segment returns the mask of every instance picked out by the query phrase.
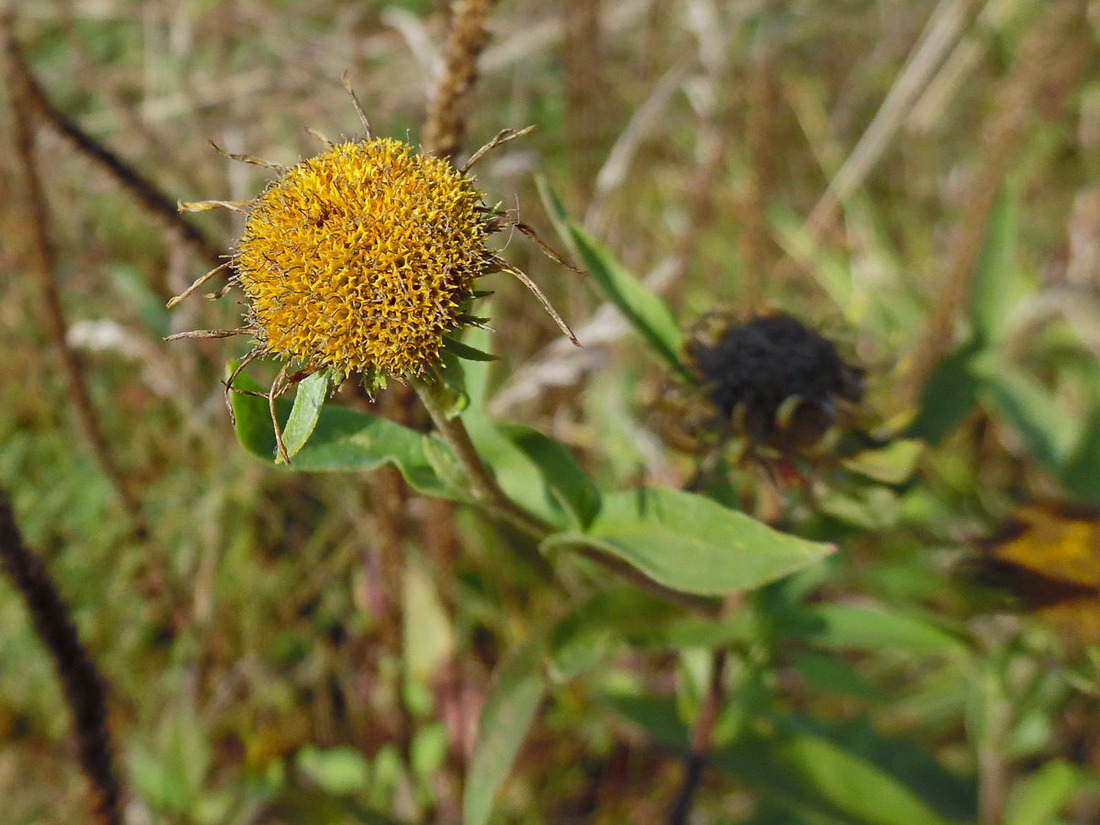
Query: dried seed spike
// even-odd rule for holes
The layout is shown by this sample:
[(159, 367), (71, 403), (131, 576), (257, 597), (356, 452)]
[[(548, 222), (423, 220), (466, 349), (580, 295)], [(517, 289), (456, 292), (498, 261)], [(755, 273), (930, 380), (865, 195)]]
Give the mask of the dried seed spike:
[(580, 347), (580, 343), (571, 329), (556, 311), (542, 292), (526, 273), (501, 259), (497, 258), (493, 263), (501, 269), (513, 275), (531, 291), (539, 301), (561, 330), (570, 340), (574, 345)]
[(479, 160), (488, 152), (500, 145), (530, 133), (536, 127), (532, 125), (519, 130), (507, 129), (502, 130), (490, 141), (475, 152), (463, 165), (459, 170), (460, 173), (464, 174)]
[(197, 212), (208, 211), (217, 208), (225, 208), (244, 213), (249, 212), (247, 207), (251, 207), (255, 203), (255, 199), (241, 201), (207, 200), (195, 202), (188, 202), (178, 201), (177, 206), (178, 212)]
[(349, 78), (349, 73), (346, 69), (342, 74), (341, 79), (343, 85), (350, 97), (363, 126), (365, 134), (363, 140), (368, 141), (372, 139), (372, 132), (369, 122), (357, 96), (351, 86)]
[(558, 253), (553, 248), (546, 244), (532, 227), (525, 223), (518, 221), (514, 221), (511, 225), (535, 243), (545, 255), (556, 263), (564, 267), (577, 274), (586, 275), (586, 271), (578, 268), (569, 263)]
[(181, 293), (173, 297), (167, 302), (166, 307), (170, 309), (195, 291), (218, 273), (228, 268), (231, 262), (227, 261), (203, 274)]
[(238, 329), (215, 330), (196, 330), (177, 333), (167, 336), (163, 340), (167, 342), (188, 338), (208, 339), (225, 338), (241, 335), (250, 334), (253, 332), (253, 328), (236, 328)]
[[(223, 381), (224, 391), (224, 400), (230, 417), (231, 425), (236, 426), (235, 413), (233, 409), (229, 394), (231, 391), (246, 394), (253, 394), (253, 391), (241, 390), (233, 387), (234, 382), (248, 364), (263, 354), (264, 350), (261, 346), (256, 346), (250, 352), (245, 355), (227, 379)], [(262, 393), (255, 393), (261, 396), (266, 395)]]
[(251, 155), (236, 153), (231, 153), (222, 149), (211, 140), (210, 145), (220, 154), (226, 158), (270, 169), (280, 174), (285, 174), (287, 167)]
[(276, 439), (279, 458), (286, 464), (290, 465), (290, 458), (284, 442), (282, 430), (277, 418), (276, 409), (276, 399), (289, 388), (290, 384), (285, 380), (291, 361), (286, 361), (275, 378), (268, 393), (269, 409)]

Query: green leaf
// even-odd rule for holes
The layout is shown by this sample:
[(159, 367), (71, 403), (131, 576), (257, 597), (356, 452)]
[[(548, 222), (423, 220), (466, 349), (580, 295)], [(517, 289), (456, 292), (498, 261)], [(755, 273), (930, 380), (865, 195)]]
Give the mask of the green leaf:
[(974, 408), (977, 401), (979, 381), (974, 368), (975, 357), (983, 352), (983, 343), (976, 337), (972, 337), (968, 342), (939, 361), (923, 390), (917, 417), (910, 427), (908, 434), (914, 438), (924, 440), (933, 445), (938, 445)]
[(312, 745), (305, 745), (296, 755), (296, 767), (329, 793), (338, 795), (349, 794), (367, 787), (370, 780), (370, 765), (364, 756), (358, 749), (347, 746), (336, 747), (322, 750)]
[(156, 749), (135, 748), (128, 765), (131, 779), (141, 795), (150, 805), (164, 812), (178, 814), (188, 811), (200, 796), (212, 761), (212, 752), (193, 708), (188, 704), (176, 712), (162, 717), (158, 723)]
[(446, 345), (446, 350), (459, 358), (471, 361), (493, 361), (500, 360), (498, 356), (462, 342), (449, 336), (445, 336)]
[(523, 648), (501, 668), (480, 719), (478, 739), (467, 777), (463, 800), (464, 822), (468, 825), (484, 825), (489, 821), (495, 796), (507, 775), (534, 719), (545, 692), (544, 682), (540, 672), (543, 652), (541, 645), (532, 643)]
[(497, 425), (497, 430), (531, 460), (539, 472), (542, 483), (558, 502), (565, 506), (573, 522), (573, 526), (583, 529), (590, 523), (600, 509), (601, 504), (599, 491), (564, 445), (539, 431), (521, 424), (504, 423)]
[(984, 244), (976, 266), (970, 304), (970, 316), (976, 334), (982, 341), (992, 344), (1001, 339), (1014, 308), (1034, 287), (1018, 264), (1016, 248), (1019, 226), (1016, 195), (1010, 190), (1002, 189), (991, 213), (984, 240)]
[(822, 492), (819, 498), (818, 505), (823, 512), (845, 524), (872, 531), (889, 529), (896, 523), (899, 516), (897, 495), (892, 489), (879, 485), (871, 485), (864, 483), (852, 483)]
[(550, 660), (550, 674), (555, 681), (563, 682), (575, 677), (604, 660), (612, 649), (625, 640), (632, 644), (645, 643), (684, 613), (681, 609), (632, 585), (622, 585), (601, 591), (575, 607), (551, 628), (547, 635)]
[[(464, 501), (469, 498), (462, 490), (440, 478), (427, 455), (427, 436), (383, 418), (329, 404), (321, 409), (311, 436), (294, 457), (288, 469), (292, 471), (337, 472), (368, 471), (389, 463), (398, 468), (409, 484), (422, 493)], [(266, 399), (232, 392), (231, 401), (235, 415), (238, 440), (251, 453), (266, 461), (271, 461), (275, 455), (275, 437)], [(248, 390), (258, 389), (258, 385), (246, 376), (240, 375), (235, 386)], [(291, 405), (287, 402), (279, 402), (276, 410), (284, 421)], [(436, 452), (447, 450), (442, 444), (431, 447)], [(443, 463), (442, 457), (436, 455), (436, 464)]]
[(764, 735), (758, 733), (745, 735), (736, 744), (716, 751), (712, 757), (712, 764), (742, 781), (787, 809), (817, 822), (851, 825), (947, 825), (946, 820), (896, 778), (875, 765), (821, 737), (809, 733), (783, 731)]
[(804, 217), (788, 206), (776, 205), (769, 208), (766, 215), (768, 222), (774, 230), (776, 240), (792, 258), (812, 262), (811, 270), (815, 273), (818, 281), (837, 305), (851, 318), (857, 293), (853, 280), (851, 265), (847, 259), (833, 251), (831, 246), (822, 242), (807, 226)]
[(405, 668), (408, 677), (429, 683), (437, 670), (454, 652), (455, 644), (454, 632), (448, 615), (442, 604), (434, 582), (419, 563), (411, 560), (405, 564), (403, 588), (403, 627), (402, 638)]
[(843, 466), (848, 470), (884, 484), (898, 485), (908, 480), (914, 471), (918, 460), (924, 448), (924, 443), (911, 439), (897, 439), (880, 448), (864, 450), (843, 461)]
[(681, 718), (674, 698), (656, 696), (624, 691), (607, 691), (600, 696), (600, 702), (642, 729), (657, 742), (667, 746), (679, 749), (686, 749), (689, 745), (690, 735), (687, 727)]
[(608, 301), (615, 305), (665, 365), (668, 369), (690, 378), (689, 372), (680, 359), (683, 337), (672, 312), (662, 299), (646, 287), (605, 249), (586, 233), (579, 223), (569, 217), (561, 201), (543, 180), (538, 181), (540, 193), (557, 231), (586, 267), (593, 281)]
[[(283, 433), (283, 439), (288, 455), (292, 457), (297, 454), (313, 432), (318, 420), (323, 406), (328, 397), (329, 383), (329, 370), (312, 373), (298, 384), (292, 408)], [(281, 457), (277, 456), (276, 462), (281, 464)]]
[(604, 496), (602, 508), (586, 531), (555, 534), (542, 542), (543, 551), (581, 547), (619, 559), (665, 587), (695, 595), (714, 596), (757, 587), (808, 566), (834, 551), (835, 547), (780, 533), (740, 512), (732, 511), (702, 496), (675, 490), (639, 489)]
[(1056, 472), (1063, 463), (1080, 428), (1080, 422), (1061, 408), (1052, 393), (1038, 381), (1011, 363), (991, 354), (976, 360), (975, 369), (981, 380), (980, 397), (985, 405), (996, 415), (1014, 428), (1025, 441), (1032, 455), (1043, 465)]
[(1094, 404), (1088, 414), (1084, 427), (1072, 455), (1058, 470), (1058, 478), (1070, 493), (1093, 504), (1100, 504), (1100, 473), (1096, 472), (1100, 464), (1100, 405)]
[(815, 605), (804, 608), (799, 612), (800, 626), (806, 629), (809, 638), (831, 647), (872, 651), (903, 651), (916, 655), (958, 655), (966, 652), (966, 646), (956, 638), (932, 624), (917, 617), (900, 613), (884, 608), (876, 608), (845, 604), (833, 603)]
[(563, 445), (538, 431), (520, 424), (499, 423), (492, 420), (479, 408), (471, 408), (462, 418), (479, 455), (493, 473), (498, 483), (508, 496), (535, 515), (561, 528), (578, 527), (589, 522), (599, 506), (599, 492)]
[(1065, 761), (1058, 760), (1046, 764), (1020, 783), (1010, 797), (1004, 817), (1004, 825), (1050, 825), (1082, 783), (1082, 776), (1079, 769)]

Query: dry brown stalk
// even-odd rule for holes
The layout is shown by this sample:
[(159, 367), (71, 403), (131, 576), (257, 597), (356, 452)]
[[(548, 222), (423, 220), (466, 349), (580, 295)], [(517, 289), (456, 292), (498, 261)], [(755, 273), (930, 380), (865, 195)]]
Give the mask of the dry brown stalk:
[(776, 59), (771, 53), (753, 62), (747, 69), (746, 85), (747, 111), (745, 121), (745, 138), (751, 160), (751, 171), (746, 193), (739, 210), (743, 227), (740, 247), (745, 267), (739, 303), (746, 313), (755, 313), (763, 308), (764, 287), (768, 273), (768, 255), (770, 240), (765, 216), (776, 181), (776, 172), (780, 158), (778, 149), (782, 144), (777, 133), (779, 125), (777, 116), (781, 95)]
[(602, 34), (600, 0), (568, 0), (563, 7), (564, 33), (562, 54), (564, 71), (570, 156), (578, 189), (576, 196), (581, 203), (588, 203), (591, 199), (593, 186), (600, 164), (608, 118), (604, 109), (608, 102), (603, 93), (600, 61)]
[(107, 724), (107, 689), (98, 669), (81, 643), (68, 607), (42, 561), (25, 546), (6, 495), (0, 490), (0, 566), (9, 577), (27, 605), (35, 632), (53, 657), (55, 668), (62, 683), (64, 696), (72, 714), (80, 764), (90, 784), (94, 797), (95, 822), (101, 825), (119, 825), (123, 822), (120, 786), (113, 767), (112, 747)]
[(914, 354), (902, 394), (906, 409), (916, 405), (936, 365), (952, 344), (954, 325), (970, 294), (976, 264), (987, 228), (988, 220), (1010, 164), (1015, 159), (1024, 128), (1040, 100), (1045, 107), (1050, 107), (1073, 87), (1072, 81), (1084, 69), (1092, 49), (1082, 4), (1069, 0), (1048, 5), (1042, 18), (1034, 24), (1022, 44), (1014, 73), (1005, 81), (1003, 93), (997, 96), (999, 108), (983, 135), (986, 161), (977, 174), (962, 211), (965, 219), (923, 334)]
[(148, 534), (138, 496), (117, 463), (104, 435), (85, 380), (82, 364), (77, 353), (67, 342), (68, 325), (55, 280), (56, 262), (48, 231), (49, 217), (44, 194), (36, 170), (32, 124), (35, 108), (28, 76), (23, 72), (9, 17), (2, 17), (0, 23), (6, 79), (14, 112), (13, 123), (15, 151), (23, 173), (23, 203), (21, 212), (25, 220), (27, 270), (37, 281), (41, 294), (48, 334), (59, 354), (69, 396), (79, 423), (99, 465), (114, 487), (134, 525), (135, 533), (140, 537)]
[(476, 80), (478, 60), (488, 38), (483, 25), (496, 0), (456, 0), (452, 8), (452, 18), (448, 42), (445, 72), (434, 98), (430, 104), (423, 139), (424, 150), (434, 155), (454, 160), (465, 134), (466, 124), (463, 108), (465, 96)]

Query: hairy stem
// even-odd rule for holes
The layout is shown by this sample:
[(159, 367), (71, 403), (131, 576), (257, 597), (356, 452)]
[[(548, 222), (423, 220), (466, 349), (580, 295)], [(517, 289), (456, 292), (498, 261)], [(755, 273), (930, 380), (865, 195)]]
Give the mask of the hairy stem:
[(11, 27), (11, 17), (0, 17), (0, 35), (9, 91), (14, 111), (12, 127), (16, 152), (23, 171), (23, 197), (22, 212), (25, 217), (27, 269), (38, 282), (49, 336), (59, 354), (70, 399), (80, 425), (101, 469), (112, 483), (134, 525), (139, 538), (148, 534), (138, 495), (117, 463), (101, 426), (86, 383), (82, 365), (77, 353), (67, 342), (68, 325), (55, 279), (56, 263), (54, 249), (49, 239), (49, 216), (44, 193), (36, 169), (32, 123), (34, 111), (32, 86), (25, 72), (21, 70), (21, 60)]
[(0, 490), (0, 565), (23, 597), (31, 617), (35, 632), (49, 650), (62, 683), (64, 695), (72, 714), (80, 764), (91, 785), (94, 796), (95, 822), (101, 825), (119, 825), (123, 822), (120, 786), (113, 769), (112, 748), (107, 726), (106, 686), (91, 658), (81, 643), (68, 608), (44, 564), (24, 544), (7, 497)]

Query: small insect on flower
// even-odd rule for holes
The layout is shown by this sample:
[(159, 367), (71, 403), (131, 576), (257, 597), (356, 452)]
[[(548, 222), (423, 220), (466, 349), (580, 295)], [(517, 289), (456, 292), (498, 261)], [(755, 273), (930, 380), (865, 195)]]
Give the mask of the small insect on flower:
[(269, 400), (280, 458), (289, 461), (275, 412), (275, 400), (294, 382), (326, 368), (337, 385), (354, 373), (362, 376), (367, 388), (373, 390), (390, 377), (420, 376), (437, 366), (452, 334), (462, 327), (481, 323), (468, 313), (477, 279), (488, 272), (506, 271), (524, 282), (561, 329), (576, 344), (576, 337), (527, 275), (498, 256), (488, 245), (488, 237), (509, 227), (532, 237), (549, 257), (571, 269), (524, 224), (510, 214), (487, 207), (468, 171), (488, 151), (531, 130), (504, 130), (460, 167), (390, 138), (372, 138), (367, 120), (345, 77), (345, 84), (367, 132), (364, 140), (330, 143), (326, 150), (287, 169), (248, 156), (223, 153), (232, 158), (273, 168), (279, 175), (257, 198), (243, 202), (209, 201), (179, 204), (183, 212), (228, 207), (248, 213), (244, 230), (230, 259), (201, 277), (167, 305), (173, 306), (222, 271), (231, 273), (225, 288), (206, 297), (218, 298), (237, 285), (248, 302), (243, 324), (239, 329), (190, 331), (168, 338), (251, 336), (255, 343), (225, 384), (226, 401), (240, 370), (256, 358), (271, 357), (284, 363), (265, 397)]

